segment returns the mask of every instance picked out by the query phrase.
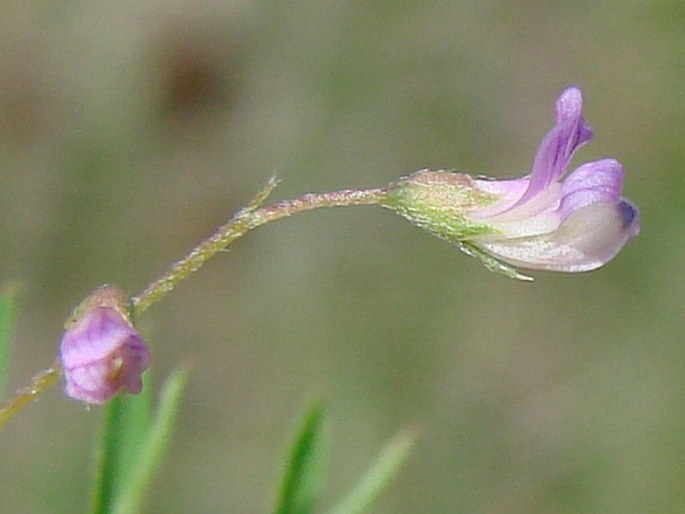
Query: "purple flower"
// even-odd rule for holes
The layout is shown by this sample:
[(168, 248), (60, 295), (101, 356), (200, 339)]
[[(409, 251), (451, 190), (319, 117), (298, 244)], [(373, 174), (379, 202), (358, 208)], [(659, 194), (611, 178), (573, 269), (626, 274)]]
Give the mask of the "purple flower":
[(118, 290), (106, 287), (98, 290), (77, 309), (73, 319), (69, 323), (62, 339), (60, 349), (62, 366), (66, 382), (65, 393), (72, 398), (93, 404), (104, 404), (121, 389), (132, 394), (138, 394), (142, 388), (141, 375), (150, 364), (149, 352), (145, 342), (131, 324), (119, 301), (122, 297)]
[(474, 238), (473, 243), (498, 259), (523, 268), (570, 272), (579, 272), (593, 270), (605, 264), (615, 256), (627, 241), (639, 233), (639, 211), (630, 202), (621, 197), (623, 182), (623, 166), (615, 159), (604, 159), (583, 164), (561, 180), (575, 150), (590, 140), (594, 135), (582, 116), (582, 96), (579, 88), (571, 87), (562, 93), (556, 103), (556, 124), (547, 134), (538, 148), (530, 175), (520, 179), (496, 181), (474, 180), (476, 188), (495, 197), (495, 203), (470, 211), (469, 217), (487, 224), (498, 232)]
[(467, 174), (422, 170), (389, 186), (386, 206), (443, 239), (457, 243), (462, 250), (481, 259), (490, 268), (518, 278), (526, 278), (507, 266), (563, 272), (583, 272), (601, 267), (614, 257), (626, 243), (639, 232), (639, 211), (621, 195), (623, 184), (623, 167), (618, 161), (608, 158), (583, 164), (561, 180), (575, 150), (590, 140), (593, 134), (582, 115), (582, 95), (578, 88), (572, 87), (563, 91), (556, 104), (556, 124), (542, 140), (534, 160), (531, 173), (519, 179), (501, 180), (475, 179)]

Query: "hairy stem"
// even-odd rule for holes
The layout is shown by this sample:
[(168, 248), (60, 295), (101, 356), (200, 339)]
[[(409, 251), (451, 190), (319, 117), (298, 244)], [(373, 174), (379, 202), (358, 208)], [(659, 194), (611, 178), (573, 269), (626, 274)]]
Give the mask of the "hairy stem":
[(135, 319), (154, 303), (158, 301), (215, 255), (251, 230), (267, 223), (305, 211), (323, 207), (362, 205), (371, 205), (380, 203), (384, 196), (385, 190), (380, 188), (368, 190), (347, 190), (325, 193), (314, 193), (306, 194), (294, 199), (282, 201), (271, 206), (258, 209), (258, 207), (275, 186), (273, 180), (253, 201), (235, 215), (231, 220), (221, 227), (210, 237), (202, 242), (183, 258), (175, 263), (162, 277), (151, 284), (137, 296), (132, 298), (132, 314)]
[(2, 426), (46, 390), (57, 382), (61, 372), (61, 367), (59, 361), (55, 361), (50, 367), (33, 377), (31, 385), (25, 388), (18, 390), (13, 397), (9, 399), (5, 405), (0, 410), (0, 428)]

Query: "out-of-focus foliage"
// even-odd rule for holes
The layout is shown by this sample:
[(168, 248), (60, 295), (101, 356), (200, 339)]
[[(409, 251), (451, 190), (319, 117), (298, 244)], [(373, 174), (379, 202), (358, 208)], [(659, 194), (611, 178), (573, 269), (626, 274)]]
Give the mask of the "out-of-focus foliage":
[(10, 351), (12, 332), (15, 316), (16, 288), (9, 286), (0, 291), (0, 400), (4, 400), (5, 395), (4, 391), (7, 373), (8, 363)]
[(283, 475), (276, 505), (275, 514), (306, 514), (315, 512), (315, 506), (319, 498), (325, 481), (327, 444), (324, 426), (324, 410), (322, 402), (316, 402), (302, 417), (296, 436), (290, 446), (288, 454), (283, 463)]
[[(324, 426), (324, 410), (322, 402), (316, 401), (307, 411), (299, 422), (296, 435), (288, 450), (282, 466), (282, 477), (275, 510), (275, 514), (308, 514), (322, 511), (317, 506), (327, 480), (329, 438)], [(367, 512), (396, 476), (407, 457), (416, 437), (414, 431), (406, 429), (400, 432), (387, 442), (378, 456), (364, 473), (360, 476), (350, 491), (328, 514), (363, 514)]]
[[(8, 2), (0, 10), (0, 278), (25, 284), (13, 341), (9, 388), (19, 387), (54, 359), (64, 319), (84, 296), (106, 281), (136, 292), (244, 204), (274, 171), (283, 181), (273, 199), (346, 187), (377, 187), (422, 167), (447, 168), (505, 178), (526, 173), (540, 139), (553, 122), (549, 106), (569, 83), (583, 87), (586, 118), (597, 134), (593, 144), (578, 151), (578, 163), (611, 155), (626, 165), (626, 195), (642, 209), (642, 233), (607, 268), (582, 276), (536, 274), (533, 284), (515, 282), (487, 272), (478, 263), (384, 210), (365, 207), (306, 213), (255, 230), (144, 315), (139, 326), (154, 353), (154, 375), (161, 378), (188, 357), (195, 363), (175, 437), (147, 504), (147, 512), (265, 512), (272, 507), (266, 492), (278, 481), (283, 432), (307, 396), (326, 397), (331, 431), (330, 480), (320, 505), (332, 508), (390, 433), (419, 422), (423, 433), (409, 463), (373, 511), (380, 513), (637, 513), (682, 511), (685, 354), (683, 323), (685, 156), (682, 150), (685, 9), (677, 2), (442, 2), (438, 0), (361, 2), (240, 1), (212, 2)], [(1, 512), (80, 512), (86, 507), (91, 441), (103, 413), (68, 400), (54, 389), (5, 428), (0, 439)]]
[(153, 389), (149, 383), (139, 396), (118, 395), (104, 407), (105, 418), (95, 459), (95, 478), (92, 489), (93, 493), (92, 510), (93, 514), (133, 514), (144, 511), (145, 497), (149, 492), (151, 481), (163, 461), (178, 417), (182, 394), (188, 378), (188, 369), (180, 369), (170, 374), (163, 386), (156, 414), (153, 419), (152, 406)]
[(407, 458), (416, 438), (416, 434), (411, 430), (407, 429), (400, 432), (387, 442), (371, 465), (358, 480), (348, 495), (328, 513), (331, 514), (363, 514), (371, 511), (372, 506), (395, 478), (400, 468)]

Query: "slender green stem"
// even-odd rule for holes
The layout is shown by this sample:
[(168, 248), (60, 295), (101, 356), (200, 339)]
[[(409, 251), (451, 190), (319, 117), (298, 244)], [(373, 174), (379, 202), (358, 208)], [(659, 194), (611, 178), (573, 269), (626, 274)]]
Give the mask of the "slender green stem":
[[(305, 194), (297, 198), (279, 202), (269, 207), (259, 208), (276, 186), (278, 180), (272, 179), (250, 202), (210, 237), (199, 244), (183, 258), (175, 263), (162, 277), (152, 283), (137, 296), (131, 298), (131, 309), (134, 320), (152, 305), (163, 297), (215, 255), (251, 230), (267, 223), (305, 211), (325, 207), (382, 204), (385, 197), (386, 190), (382, 188), (363, 190), (343, 190), (334, 192)], [(31, 386), (20, 390), (0, 409), (0, 427), (19, 412), (48, 388), (56, 383), (61, 373), (60, 361), (55, 361), (51, 366), (34, 377)]]
[(46, 390), (57, 382), (61, 372), (61, 367), (59, 361), (55, 361), (50, 367), (36, 375), (32, 380), (31, 385), (16, 392), (14, 396), (8, 400), (4, 406), (0, 409), (0, 428), (2, 426)]
[(296, 213), (323, 207), (328, 207), (377, 204), (381, 202), (386, 191), (382, 188), (366, 190), (344, 190), (326, 193), (314, 193), (306, 194), (294, 199), (283, 201), (268, 207), (256, 209), (276, 184), (272, 181), (248, 206), (237, 213), (231, 220), (221, 227), (210, 237), (203, 241), (182, 259), (176, 262), (162, 277), (151, 284), (137, 296), (132, 298), (132, 312), (134, 319), (168, 293), (211, 258), (251, 230), (265, 224)]

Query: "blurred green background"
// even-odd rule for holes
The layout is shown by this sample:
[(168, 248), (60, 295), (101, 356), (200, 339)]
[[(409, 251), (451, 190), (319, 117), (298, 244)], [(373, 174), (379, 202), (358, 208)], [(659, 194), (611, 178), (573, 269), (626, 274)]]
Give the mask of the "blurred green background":
[[(136, 293), (246, 202), (274, 172), (284, 180), (272, 199), (289, 198), (304, 192), (380, 186), (422, 167), (449, 168), (501, 178), (527, 174), (540, 139), (552, 125), (554, 101), (564, 87), (577, 83), (585, 92), (585, 114), (597, 137), (575, 157), (575, 164), (610, 155), (623, 161), (627, 172), (625, 194), (642, 208), (642, 234), (602, 271), (575, 276), (536, 273), (535, 283), (519, 283), (488, 272), (477, 262), (381, 208), (361, 207), (307, 213), (255, 230), (144, 315), (140, 326), (154, 352), (153, 380), (158, 383), (183, 360), (195, 363), (178, 430), (145, 510), (151, 513), (223, 512), (258, 513), (270, 511), (288, 436), (307, 399), (322, 396), (328, 404), (332, 475), (322, 507), (330, 506), (348, 489), (389, 435), (406, 426), (418, 426), (422, 435), (406, 467), (374, 513), (658, 513), (685, 512), (685, 343), (683, 335), (684, 222), (685, 8), (681, 2), (401, 1), (191, 1), (55, 2), (5, 1), (0, 9), (0, 279), (23, 284), (9, 387), (19, 387), (54, 358), (63, 322), (73, 306), (102, 282), (114, 283)], [(56, 387), (3, 429), (0, 439), (0, 513), (73, 513), (85, 510), (94, 439), (102, 412), (65, 399)]]

